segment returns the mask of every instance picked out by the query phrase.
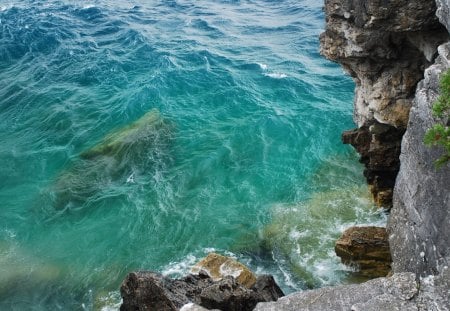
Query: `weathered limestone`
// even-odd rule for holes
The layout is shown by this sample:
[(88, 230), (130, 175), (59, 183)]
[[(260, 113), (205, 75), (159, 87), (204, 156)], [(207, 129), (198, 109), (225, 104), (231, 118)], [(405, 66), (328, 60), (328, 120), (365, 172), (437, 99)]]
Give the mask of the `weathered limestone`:
[(391, 271), (391, 257), (389, 248), (388, 237), (385, 228), (369, 226), (370, 227), (352, 227), (344, 231), (344, 232), (340, 238), (336, 243), (335, 248), (336, 253), (341, 259), (344, 264), (355, 265), (359, 268), (359, 273), (364, 276), (373, 278), (385, 276)]
[(393, 262), (393, 271), (409, 271), (421, 275), (436, 274), (444, 266), (448, 266), (450, 262), (450, 165), (448, 164), (438, 169), (434, 165), (433, 161), (438, 158), (442, 151), (437, 148), (430, 148), (423, 144), (424, 133), (434, 122), (431, 112), (431, 106), (438, 95), (439, 87), (439, 78), (442, 72), (450, 68), (450, 44), (446, 44), (439, 47), (439, 56), (435, 64), (425, 71), (425, 79), (419, 83), (410, 117), (408, 129), (403, 139), (400, 170), (395, 188), (394, 199), (394, 204), (388, 224)]
[(308, 291), (295, 293), (281, 298), (276, 302), (260, 303), (256, 306), (255, 311), (295, 311), (299, 310), (312, 311), (374, 311), (387, 310), (408, 311), (431, 310), (447, 311), (450, 310), (449, 290), (450, 286), (450, 270), (446, 269), (441, 275), (435, 277), (431, 276), (421, 280), (417, 281), (413, 273), (400, 273), (388, 278), (379, 278), (371, 280), (362, 284), (331, 287)]
[[(391, 204), (393, 181), (398, 170), (399, 144), (408, 120), (408, 116), (417, 83), (422, 77), (423, 71), (432, 61), (438, 45), (442, 43), (448, 38), (448, 34), (435, 16), (436, 6), (433, 0), (416, 1), (400, 0), (385, 1), (335, 0), (325, 0), (325, 8), (327, 23), (326, 30), (321, 36), (321, 53), (331, 60), (339, 62), (356, 82), (354, 119), (364, 136), (369, 137), (361, 142), (365, 145), (359, 146), (346, 139), (359, 150), (390, 150), (385, 162), (372, 158), (372, 154), (377, 157), (378, 152), (369, 152), (362, 155), (364, 164), (368, 165), (365, 173), (377, 203), (389, 208)], [(389, 130), (397, 140), (385, 142), (372, 128), (380, 123), (390, 126)], [(369, 165), (376, 162), (378, 166), (374, 168)]]

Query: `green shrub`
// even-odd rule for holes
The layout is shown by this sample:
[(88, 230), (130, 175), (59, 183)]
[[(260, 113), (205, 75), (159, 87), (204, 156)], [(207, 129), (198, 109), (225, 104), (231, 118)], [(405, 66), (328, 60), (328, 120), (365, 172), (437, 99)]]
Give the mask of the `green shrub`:
[(440, 95), (433, 105), (433, 115), (440, 120), (430, 128), (427, 130), (424, 140), (425, 144), (432, 146), (441, 146), (444, 150), (444, 154), (440, 158), (436, 160), (435, 164), (439, 167), (449, 162), (450, 160), (450, 129), (449, 125), (450, 109), (450, 70), (449, 70), (443, 74), (440, 81)]

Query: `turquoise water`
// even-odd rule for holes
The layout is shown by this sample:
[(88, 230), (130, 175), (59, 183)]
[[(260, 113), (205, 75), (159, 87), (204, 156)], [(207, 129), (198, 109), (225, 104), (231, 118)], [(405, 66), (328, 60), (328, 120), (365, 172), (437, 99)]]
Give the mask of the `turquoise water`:
[(127, 272), (138, 269), (150, 269), (174, 276), (186, 273), (191, 265), (212, 250), (238, 258), (259, 273), (273, 273), (286, 292), (350, 281), (352, 270), (341, 265), (333, 253), (333, 241), (347, 225), (381, 222), (385, 220), (371, 205), (356, 154), (340, 142), (340, 132), (353, 127), (352, 112), (353, 83), (338, 66), (323, 59), (319, 54), (318, 36), (325, 25), (320, 3), (312, 0), (298, 1), (195, 1), (191, 0), (169, 1), (37, 1), (0, 2), (0, 309), (73, 310), (109, 310), (117, 308), (120, 282)]

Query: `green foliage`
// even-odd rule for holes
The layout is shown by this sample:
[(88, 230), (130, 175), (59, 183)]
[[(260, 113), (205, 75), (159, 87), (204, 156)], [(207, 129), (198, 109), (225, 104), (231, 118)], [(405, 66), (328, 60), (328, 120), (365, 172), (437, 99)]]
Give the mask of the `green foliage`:
[(441, 77), (440, 86), (440, 95), (433, 106), (433, 115), (440, 120), (429, 129), (426, 132), (424, 140), (425, 144), (432, 146), (441, 146), (444, 150), (444, 154), (434, 163), (439, 167), (450, 161), (450, 129), (449, 125), (450, 109), (450, 69)]

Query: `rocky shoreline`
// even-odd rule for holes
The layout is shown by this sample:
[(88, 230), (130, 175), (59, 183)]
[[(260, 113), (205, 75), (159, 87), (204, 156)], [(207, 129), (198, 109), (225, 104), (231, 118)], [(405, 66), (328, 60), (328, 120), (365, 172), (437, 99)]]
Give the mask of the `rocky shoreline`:
[[(130, 274), (124, 282), (121, 291), (124, 302), (120, 310), (206, 310), (203, 308), (229, 310), (420, 310), (450, 310), (450, 165), (437, 169), (432, 162), (438, 157), (440, 149), (424, 147), (423, 136), (434, 120), (430, 109), (439, 92), (439, 76), (450, 67), (450, 0), (393, 0), (389, 1), (325, 0), (326, 30), (321, 36), (321, 52), (328, 58), (341, 64), (356, 82), (354, 119), (358, 127), (343, 134), (343, 142), (354, 146), (361, 156), (361, 161), (365, 166), (365, 175), (376, 203), (391, 211), (387, 228), (349, 228), (335, 246), (344, 263), (353, 264), (372, 272), (371, 277), (386, 275), (392, 267), (391, 275), (359, 284), (324, 288), (291, 294), (285, 297), (270, 276), (250, 277), (251, 282), (244, 285), (235, 270), (246, 270), (235, 263), (233, 269), (223, 269), (224, 260), (215, 264), (215, 272), (226, 270), (231, 273), (218, 276), (204, 266), (199, 268), (196, 275), (190, 275), (180, 280), (168, 280), (151, 272)], [(162, 298), (164, 308), (150, 307), (145, 297), (141, 305), (131, 298), (156, 291)]]

